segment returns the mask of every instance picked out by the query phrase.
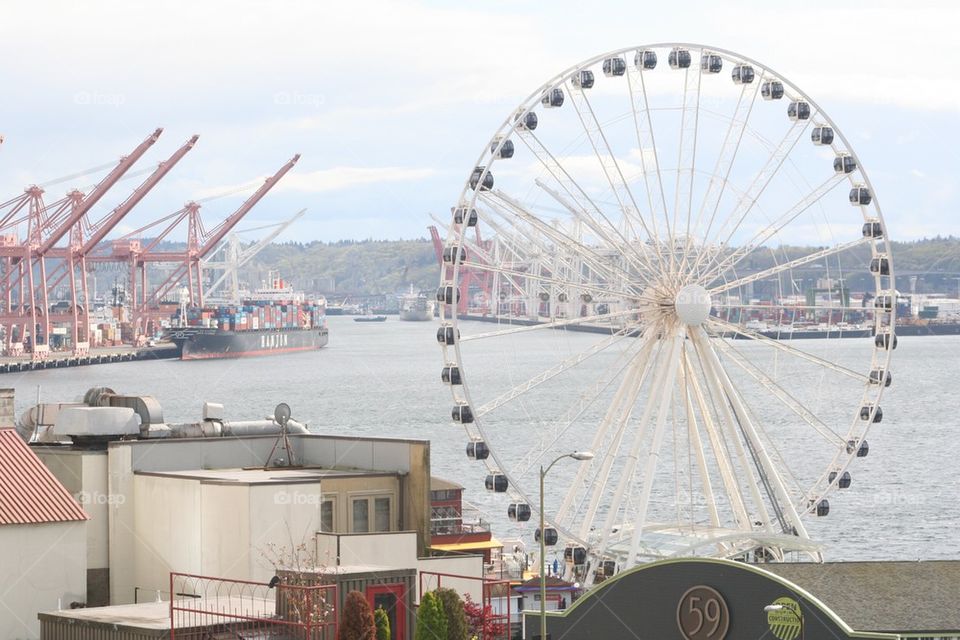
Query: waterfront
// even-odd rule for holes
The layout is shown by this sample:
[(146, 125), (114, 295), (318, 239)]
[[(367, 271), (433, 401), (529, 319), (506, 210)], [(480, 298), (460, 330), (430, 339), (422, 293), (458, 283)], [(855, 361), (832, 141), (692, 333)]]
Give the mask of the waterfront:
[[(483, 507), (491, 517), (497, 537), (508, 538), (521, 531), (529, 545), (533, 525), (517, 531), (506, 518), (507, 499), (483, 491), (484, 468), (465, 459), (463, 430), (449, 421), (450, 395), (440, 382), (441, 357), (434, 336), (437, 324), (408, 322), (356, 323), (347, 317), (329, 319), (332, 340), (322, 351), (285, 356), (226, 361), (127, 363), (6, 375), (6, 385), (16, 387), (18, 415), (35, 400), (38, 384), (43, 402), (78, 399), (90, 386), (108, 386), (125, 393), (153, 394), (161, 403), (167, 422), (198, 421), (203, 401), (222, 402), (230, 419), (264, 418), (279, 401), (292, 405), (294, 418), (307, 422), (314, 431), (355, 435), (376, 435), (431, 439), (433, 474), (460, 482), (467, 487), (466, 499)], [(951, 558), (960, 552), (954, 533), (960, 522), (953, 508), (960, 493), (960, 482), (953, 471), (960, 447), (954, 434), (960, 412), (960, 397), (952, 393), (960, 368), (960, 336), (902, 338), (891, 368), (896, 380), (883, 401), (884, 421), (869, 432), (870, 455), (855, 465), (852, 489), (831, 495), (831, 514), (823, 519), (809, 519), (811, 535), (829, 543), (827, 554), (830, 560)], [(509, 364), (498, 355), (490, 358), (491, 373)], [(516, 446), (524, 446), (521, 433)]]

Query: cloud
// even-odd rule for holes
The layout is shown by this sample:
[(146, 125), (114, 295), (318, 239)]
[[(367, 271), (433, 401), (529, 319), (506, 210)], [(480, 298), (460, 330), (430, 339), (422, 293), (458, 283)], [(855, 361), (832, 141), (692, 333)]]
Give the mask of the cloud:
[[(359, 186), (389, 182), (407, 182), (420, 180), (436, 175), (436, 170), (429, 168), (374, 167), (334, 167), (334, 168), (298, 173), (291, 172), (275, 187), (275, 191), (295, 191), (309, 193), (318, 193), (349, 189)], [(229, 185), (219, 185), (202, 189), (195, 194), (197, 199), (220, 196), (225, 193), (237, 193), (243, 191), (251, 191), (260, 184), (258, 182)]]

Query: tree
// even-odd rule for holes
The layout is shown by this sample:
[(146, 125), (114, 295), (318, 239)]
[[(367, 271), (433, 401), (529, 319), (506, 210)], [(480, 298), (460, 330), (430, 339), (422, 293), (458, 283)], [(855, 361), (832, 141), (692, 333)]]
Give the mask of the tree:
[(447, 626), (446, 640), (467, 640), (468, 636), (468, 631), (467, 620), (464, 608), (464, 604), (460, 596), (455, 590), (448, 588), (437, 588), (435, 593), (441, 604), (445, 615)]
[(385, 609), (381, 606), (374, 611), (374, 617), (376, 629), (376, 640), (391, 640), (391, 631), (389, 618)]
[(358, 591), (352, 591), (347, 594), (338, 632), (338, 640), (377, 640), (377, 630), (372, 609), (362, 593)]
[(417, 613), (417, 623), (415, 633), (415, 640), (446, 640), (447, 634), (445, 614), (441, 603), (433, 592), (427, 592), (422, 597)]
[(491, 605), (482, 605), (473, 601), (469, 594), (465, 594), (464, 610), (467, 620), (468, 634), (469, 638), (478, 638), (482, 640), (491, 640), (504, 634), (504, 625), (495, 621)]

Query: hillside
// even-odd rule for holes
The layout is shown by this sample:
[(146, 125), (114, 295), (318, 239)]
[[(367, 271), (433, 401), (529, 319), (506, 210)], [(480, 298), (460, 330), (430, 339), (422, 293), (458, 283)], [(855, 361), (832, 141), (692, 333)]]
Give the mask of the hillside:
[[(327, 293), (337, 292), (365, 294), (391, 293), (404, 289), (411, 284), (419, 290), (437, 286), (439, 272), (433, 245), (426, 239), (391, 241), (344, 241), (332, 243), (315, 242), (274, 244), (263, 250), (246, 268), (244, 275), (250, 282), (258, 282), (265, 279), (269, 271), (275, 270), (302, 289)], [(951, 236), (894, 244), (894, 262), (897, 273), (905, 275), (903, 281), (898, 277), (898, 288), (909, 290), (908, 276), (921, 275), (924, 291), (956, 292), (957, 282), (954, 278), (960, 276), (960, 238)], [(745, 259), (744, 266), (754, 269), (768, 268), (773, 262), (771, 252), (764, 249)], [(852, 256), (841, 265), (852, 278), (857, 271), (864, 273), (868, 253), (864, 251)], [(782, 262), (785, 255), (791, 258), (804, 254), (816, 248), (791, 247), (778, 249), (777, 260)]]

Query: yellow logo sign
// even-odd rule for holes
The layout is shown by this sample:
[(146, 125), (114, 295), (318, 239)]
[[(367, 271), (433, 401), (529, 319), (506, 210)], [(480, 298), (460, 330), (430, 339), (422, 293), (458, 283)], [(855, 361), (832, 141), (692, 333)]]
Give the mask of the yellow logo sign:
[(771, 605), (779, 607), (774, 610), (768, 610), (767, 621), (773, 635), (780, 640), (797, 640), (801, 634), (803, 622), (802, 614), (798, 601), (788, 597), (782, 597), (775, 600)]

